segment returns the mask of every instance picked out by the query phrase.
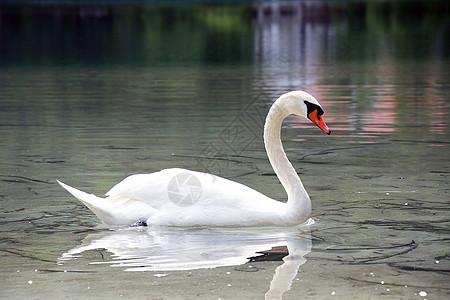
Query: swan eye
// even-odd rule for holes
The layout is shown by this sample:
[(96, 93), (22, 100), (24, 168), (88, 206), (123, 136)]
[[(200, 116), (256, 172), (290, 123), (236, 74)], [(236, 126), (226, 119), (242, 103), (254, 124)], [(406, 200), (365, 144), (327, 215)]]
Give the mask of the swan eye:
[(318, 105), (316, 104), (310, 103), (310, 102), (305, 100), (304, 102), (307, 108), (307, 115), (310, 115), (313, 111), (317, 110), (317, 115), (320, 121), (321, 118), (319, 117), (322, 116), (324, 113), (323, 109)]

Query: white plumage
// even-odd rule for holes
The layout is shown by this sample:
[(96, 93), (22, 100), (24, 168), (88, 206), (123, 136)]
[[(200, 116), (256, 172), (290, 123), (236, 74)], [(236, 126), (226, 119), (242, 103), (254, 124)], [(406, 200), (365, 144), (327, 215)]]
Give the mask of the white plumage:
[(280, 138), (281, 125), (284, 118), (290, 114), (301, 115), (311, 120), (329, 135), (330, 131), (321, 118), (323, 111), (317, 100), (307, 92), (295, 91), (280, 96), (274, 103), (269, 111), (264, 129), (264, 141), (270, 163), (288, 195), (288, 201), (284, 203), (270, 198), (242, 184), (213, 175), (184, 169), (172, 168), (149, 174), (140, 174), (127, 177), (106, 193), (107, 198), (101, 198), (78, 190), (58, 181), (60, 185), (82, 202), (104, 222), (113, 225), (131, 225), (137, 222), (144, 222), (149, 225), (182, 226), (248, 226), (271, 225), (295, 225), (307, 221), (311, 212), (311, 201), (299, 177), (285, 155)]

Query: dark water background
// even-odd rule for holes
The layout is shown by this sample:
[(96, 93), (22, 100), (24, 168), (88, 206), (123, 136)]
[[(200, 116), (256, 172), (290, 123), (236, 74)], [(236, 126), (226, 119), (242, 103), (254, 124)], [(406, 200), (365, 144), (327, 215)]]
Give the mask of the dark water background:
[[(307, 248), (312, 240), (311, 251), (301, 252), (305, 260), (282, 299), (352, 299), (443, 299), (449, 297), (449, 188), (450, 6), (446, 1), (331, 1), (215, 3), (140, 4), (135, 2), (59, 5), (57, 1), (41, 5), (34, 1), (0, 2), (0, 219), (1, 295), (7, 298), (73, 298), (240, 299), (262, 299), (281, 260), (245, 264), (248, 254), (239, 247), (249, 246), (253, 252), (297, 243)], [(273, 233), (204, 231), (136, 230), (124, 234), (98, 228), (99, 221), (90, 211), (57, 186), (56, 178), (99, 196), (129, 174), (154, 172), (167, 167), (180, 167), (214, 173), (248, 185), (282, 202), (286, 197), (266, 159), (262, 142), (262, 125), (269, 104), (282, 93), (300, 88), (314, 94), (325, 109), (324, 118), (334, 134), (327, 136), (300, 118), (289, 117), (283, 128), (283, 144), (312, 199), (315, 224), (310, 226), (311, 235), (305, 240), (290, 231)], [(202, 250), (213, 258), (209, 269), (191, 270), (180, 267), (164, 272), (164, 263), (150, 260), (155, 252), (168, 262), (184, 256), (194, 261)], [(62, 255), (81, 245), (95, 245), (78, 256), (61, 261)], [(141, 267), (143, 272), (125, 272), (125, 266)], [(241, 260), (226, 261), (235, 256)]]

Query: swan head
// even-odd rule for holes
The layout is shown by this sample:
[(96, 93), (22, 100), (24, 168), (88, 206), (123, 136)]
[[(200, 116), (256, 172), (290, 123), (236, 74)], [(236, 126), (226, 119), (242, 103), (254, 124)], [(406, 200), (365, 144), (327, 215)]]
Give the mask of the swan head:
[(315, 124), (322, 130), (329, 135), (331, 131), (323, 120), (322, 116), (324, 112), (320, 104), (313, 96), (306, 92), (302, 91), (294, 91), (284, 94), (279, 98), (277, 102), (280, 102), (282, 111), (285, 111), (286, 115), (293, 114), (305, 117), (311, 121)]

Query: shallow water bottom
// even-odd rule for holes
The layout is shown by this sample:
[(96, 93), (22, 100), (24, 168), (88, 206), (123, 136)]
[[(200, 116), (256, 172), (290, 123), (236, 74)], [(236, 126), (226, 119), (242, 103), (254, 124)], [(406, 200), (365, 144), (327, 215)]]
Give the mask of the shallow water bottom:
[[(284, 299), (383, 299), (443, 299), (449, 296), (445, 257), (441, 264), (429, 251), (428, 243), (424, 241), (419, 244), (413, 241), (403, 245), (388, 243), (376, 246), (357, 246), (351, 241), (343, 243), (344, 239), (353, 235), (355, 228), (349, 227), (332, 230), (311, 225), (314, 246), (311, 252), (305, 255), (306, 261), (297, 268), (288, 264), (302, 260), (303, 256), (280, 261), (280, 256), (273, 261), (247, 262), (243, 264), (214, 268), (175, 271), (161, 270), (143, 272), (138, 270), (146, 266), (144, 262), (134, 264), (132, 268), (120, 265), (134, 259), (122, 257), (121, 262), (115, 262), (118, 257), (105, 250), (100, 242), (98, 249), (87, 250), (81, 255), (55, 264), (55, 260), (60, 258), (57, 250), (51, 253), (43, 251), (9, 248), (10, 256), (7, 267), (2, 269), (2, 295), (10, 299), (28, 298), (39, 299), (43, 297), (73, 299), (87, 298), (92, 299), (117, 299), (122, 297), (130, 299), (261, 299), (279, 299), (282, 293)], [(219, 261), (227, 258), (225, 252), (221, 258), (219, 250), (213, 253)], [(116, 240), (115, 248), (125, 247), (120, 243)], [(332, 247), (323, 241), (333, 242)], [(99, 233), (109, 235), (108, 230)], [(53, 244), (59, 239), (55, 235)], [(207, 252), (208, 248), (202, 250)], [(157, 269), (155, 265), (150, 266)]]

